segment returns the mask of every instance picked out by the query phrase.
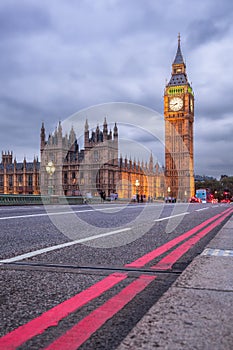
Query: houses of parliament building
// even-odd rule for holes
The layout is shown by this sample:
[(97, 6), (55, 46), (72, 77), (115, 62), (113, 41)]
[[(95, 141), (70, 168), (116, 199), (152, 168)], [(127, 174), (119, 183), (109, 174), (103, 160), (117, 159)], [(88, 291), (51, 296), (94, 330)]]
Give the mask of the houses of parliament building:
[(118, 134), (119, 130), (116, 122), (111, 131), (105, 117), (102, 128), (97, 125), (95, 129), (90, 130), (87, 119), (84, 128), (84, 147), (80, 148), (73, 126), (68, 134), (63, 135), (61, 122), (53, 133), (46, 138), (46, 133), (44, 123), (42, 123), (40, 135), (40, 161), (36, 158), (31, 162), (27, 162), (25, 158), (20, 164), (14, 159), (12, 152), (2, 152), (2, 160), (0, 164), (0, 194), (21, 194), (46, 195), (51, 194), (61, 196), (99, 196), (105, 193), (106, 197), (116, 193), (119, 198), (126, 198), (130, 199), (134, 196), (147, 199), (171, 196), (182, 201), (194, 195), (193, 150), (194, 95), (187, 78), (186, 67), (182, 54), (180, 44), (180, 37), (178, 37), (178, 46), (175, 58), (172, 64), (172, 72), (170, 80), (166, 85), (164, 92), (165, 147), (165, 168), (161, 168), (153, 159), (152, 154), (147, 162), (123, 158), (119, 155)]

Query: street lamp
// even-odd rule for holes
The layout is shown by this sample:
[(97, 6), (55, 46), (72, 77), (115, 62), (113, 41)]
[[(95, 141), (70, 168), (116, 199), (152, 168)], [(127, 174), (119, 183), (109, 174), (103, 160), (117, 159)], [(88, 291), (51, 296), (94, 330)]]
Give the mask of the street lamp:
[(171, 197), (170, 196), (171, 190), (170, 185), (167, 189), (167, 197), (165, 199), (166, 204), (167, 202), (171, 201)]
[(55, 167), (52, 161), (49, 161), (47, 165), (46, 166), (46, 170), (49, 176), (49, 179), (48, 194), (51, 195), (53, 194), (53, 192), (52, 177), (55, 171)]
[(138, 203), (139, 201), (139, 195), (138, 191), (140, 184), (138, 179), (137, 178), (135, 182), (136, 190), (136, 196)]

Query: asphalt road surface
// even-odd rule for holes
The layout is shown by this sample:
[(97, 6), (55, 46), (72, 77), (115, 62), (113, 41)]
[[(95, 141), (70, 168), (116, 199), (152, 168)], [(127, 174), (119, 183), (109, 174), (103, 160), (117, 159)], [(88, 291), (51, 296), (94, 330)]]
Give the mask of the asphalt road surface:
[(0, 349), (93, 349), (115, 349), (133, 327), (170, 286), (184, 269), (216, 234), (232, 213), (232, 205), (224, 204), (149, 204), (137, 203), (126, 205), (114, 202), (96, 205), (60, 206), (0, 207), (0, 281), (1, 285), (0, 298)]

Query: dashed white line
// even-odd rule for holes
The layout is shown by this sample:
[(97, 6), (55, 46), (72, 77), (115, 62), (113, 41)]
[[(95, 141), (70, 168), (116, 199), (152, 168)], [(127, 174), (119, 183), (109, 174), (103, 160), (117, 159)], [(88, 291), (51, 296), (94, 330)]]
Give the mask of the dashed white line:
[(158, 222), (171, 219), (175, 217), (182, 216), (189, 214), (191, 213), (189, 212), (185, 212), (183, 213), (178, 214), (171, 216), (162, 218), (154, 220), (156, 222)]
[(204, 207), (206, 208), (197, 209), (194, 211), (201, 211), (209, 209), (209, 207)]
[(123, 228), (125, 229), (120, 229), (118, 230), (105, 233), (103, 233), (88, 237), (73, 241), (45, 248), (30, 252), (20, 255), (10, 258), (2, 260), (0, 260), (0, 264), (6, 263), (10, 263), (18, 261), (35, 256), (40, 255), (44, 253), (49, 252), (63, 248), (71, 246), (100, 238), (120, 233), (128, 231), (132, 229), (133, 228)]
[(0, 220), (5, 220), (16, 219), (23, 218), (40, 217), (54, 215), (61, 215), (77, 213), (81, 212), (94, 211), (92, 210), (81, 210), (79, 211), (75, 211), (57, 212), (48, 213), (32, 214), (22, 215), (14, 216), (0, 217)]

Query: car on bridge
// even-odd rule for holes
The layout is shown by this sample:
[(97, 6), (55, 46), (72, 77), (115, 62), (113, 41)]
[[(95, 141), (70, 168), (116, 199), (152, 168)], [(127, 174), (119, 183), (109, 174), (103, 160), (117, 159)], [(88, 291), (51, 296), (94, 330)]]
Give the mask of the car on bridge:
[(189, 201), (191, 203), (201, 203), (201, 200), (195, 196), (194, 196), (190, 198)]

